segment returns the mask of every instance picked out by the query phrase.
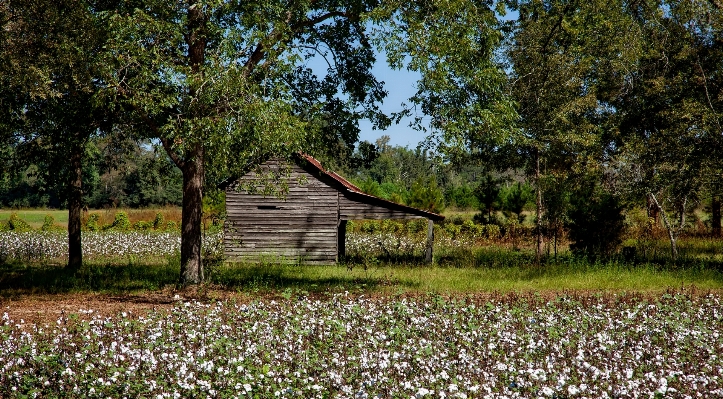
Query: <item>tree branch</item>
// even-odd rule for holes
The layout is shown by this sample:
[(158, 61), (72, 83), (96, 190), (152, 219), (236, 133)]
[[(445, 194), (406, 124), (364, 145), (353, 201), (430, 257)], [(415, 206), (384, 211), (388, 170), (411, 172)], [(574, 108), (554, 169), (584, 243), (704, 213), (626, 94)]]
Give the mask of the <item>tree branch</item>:
[(139, 114), (141, 118), (151, 130), (154, 136), (159, 138), (162, 144), (168, 155), (174, 163), (177, 166), (182, 169), (185, 165), (186, 162), (174, 151), (172, 147), (173, 143), (167, 138), (164, 138), (155, 122), (147, 113), (141, 110), (135, 103), (132, 107)]
[[(265, 56), (268, 49), (273, 47), (282, 41), (283, 35), (281, 31), (274, 29), (267, 37), (258, 44), (249, 58), (244, 65), (243, 78), (248, 77), (254, 69), (261, 61)], [(294, 34), (301, 32), (306, 28), (319, 24), (333, 17), (349, 17), (348, 12), (336, 11), (332, 11), (325, 14), (320, 15), (315, 18), (309, 19), (298, 23), (291, 26), (292, 38)], [(289, 11), (285, 23), (290, 23), (292, 15)], [(292, 39), (288, 38), (283, 42), (288, 42)]]

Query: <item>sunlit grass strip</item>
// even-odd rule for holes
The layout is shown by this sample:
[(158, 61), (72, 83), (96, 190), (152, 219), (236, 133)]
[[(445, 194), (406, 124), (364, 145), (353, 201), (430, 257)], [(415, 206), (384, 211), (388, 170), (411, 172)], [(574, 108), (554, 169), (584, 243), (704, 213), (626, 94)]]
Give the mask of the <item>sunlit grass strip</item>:
[(263, 264), (259, 265), (239, 264), (227, 264), (215, 268), (211, 277), (213, 282), (222, 285), (260, 290), (282, 290), (287, 288), (310, 289), (317, 291), (355, 289), (392, 293), (401, 292), (445, 292), (467, 293), (484, 291), (489, 292), (587, 290), (600, 291), (663, 291), (667, 289), (693, 286), (705, 290), (723, 290), (723, 274), (713, 270), (659, 270), (652, 266), (629, 267), (613, 265), (586, 268), (552, 265), (497, 268), (477, 267), (432, 267), (416, 265), (377, 265), (366, 267), (361, 265), (324, 266)]
[(40, 209), (29, 209), (27, 210), (0, 210), (0, 223), (7, 221), (13, 213), (17, 214), (19, 218), (23, 219), (35, 229), (39, 229), (43, 225), (44, 219), (47, 215), (52, 216), (56, 223), (67, 227), (68, 215), (68, 210)]
[(653, 300), (627, 296), (569, 296), (547, 301), (539, 297), (496, 297), (483, 302), (462, 298), (451, 302), (438, 296), (399, 300), (354, 298), (341, 294), (326, 300), (312, 300), (302, 297), (245, 304), (223, 303), (212, 304), (180, 303), (170, 313), (154, 312), (140, 317), (126, 314), (111, 318), (95, 316), (91, 310), (84, 311), (87, 322), (72, 316), (60, 318), (54, 326), (28, 326), (5, 315), (0, 326), (0, 397), (76, 397), (180, 397), (385, 398), (483, 398), (563, 397), (568, 398), (654, 397), (723, 397), (723, 313), (719, 296), (662, 295)]

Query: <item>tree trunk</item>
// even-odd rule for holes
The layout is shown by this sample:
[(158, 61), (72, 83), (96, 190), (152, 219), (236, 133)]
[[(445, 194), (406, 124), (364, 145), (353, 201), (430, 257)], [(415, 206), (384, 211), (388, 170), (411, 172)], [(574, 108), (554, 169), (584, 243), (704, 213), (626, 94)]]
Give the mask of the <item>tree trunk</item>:
[(677, 206), (678, 210), (678, 222), (676, 226), (670, 221), (665, 211), (660, 204), (654, 194), (650, 193), (649, 196), (652, 200), (663, 220), (664, 226), (666, 227), (671, 246), (671, 255), (674, 261), (678, 259), (677, 238), (685, 225), (685, 213), (687, 202), (687, 196), (680, 200)]
[(673, 231), (669, 229), (668, 232), (670, 242), (671, 246), (671, 255), (674, 261), (677, 260), (678, 256), (677, 241), (677, 236)]
[(657, 231), (660, 224), (660, 217), (661, 211), (658, 206), (656, 202), (652, 199), (652, 194), (648, 194), (646, 199), (647, 203), (647, 210), (648, 222), (646, 226), (646, 229), (650, 237), (656, 237)]
[(712, 223), (711, 221), (712, 229), (712, 233), (714, 237), (721, 237), (721, 197), (717, 194), (713, 194), (711, 202)]
[[(181, 168), (183, 176), (183, 184), (181, 248), (181, 260), (180, 283), (183, 286), (200, 283), (204, 278), (204, 274), (201, 254), (202, 232), (202, 207), (204, 168), (204, 150), (199, 137), (197, 142), (184, 155), (184, 161), (175, 163)], [(192, 1), (188, 8), (187, 34), (186, 39), (188, 46), (188, 56), (191, 70), (198, 78), (202, 77), (202, 68), (205, 58), (206, 40), (205, 17), (202, 6), (196, 1)], [(196, 94), (196, 88), (192, 86), (189, 97), (194, 98)], [(199, 115), (203, 112), (196, 108), (190, 114)], [(164, 144), (165, 148), (172, 151), (172, 146)]]
[(67, 269), (75, 271), (79, 270), (82, 265), (81, 225), (82, 199), (82, 163), (83, 147), (80, 145), (74, 148), (70, 156), (70, 168), (68, 206), (69, 213), (68, 216), (68, 260)]
[(540, 182), (540, 161), (539, 148), (536, 152), (536, 167), (535, 171), (536, 191), (536, 262), (540, 266), (542, 254), (544, 249), (544, 245), (542, 233), (542, 194)]
[(189, 158), (182, 167), (183, 181), (183, 189), (181, 235), (181, 261), (180, 284), (184, 286), (194, 284), (199, 284), (204, 278), (201, 254), (202, 230), (202, 193), (204, 172), (203, 167), (203, 149), (198, 143)]

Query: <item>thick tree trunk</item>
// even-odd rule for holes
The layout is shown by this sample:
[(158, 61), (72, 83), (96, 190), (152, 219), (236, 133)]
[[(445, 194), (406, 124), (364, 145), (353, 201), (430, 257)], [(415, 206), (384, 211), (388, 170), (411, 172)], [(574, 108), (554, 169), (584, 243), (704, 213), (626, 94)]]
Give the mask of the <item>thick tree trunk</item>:
[(76, 271), (82, 266), (81, 224), (82, 200), (82, 154), (83, 156), (82, 146), (75, 148), (70, 155), (70, 169), (68, 205), (69, 212), (68, 219), (68, 261), (67, 268)]
[(712, 228), (712, 233), (714, 237), (721, 237), (721, 199), (718, 194), (714, 194), (711, 201), (711, 214), (712, 220), (711, 224)]
[(181, 285), (199, 284), (204, 278), (201, 253), (202, 233), (201, 229), (202, 223), (202, 195), (204, 171), (203, 166), (203, 150), (199, 143), (189, 158), (182, 167), (183, 179), (183, 190), (181, 234), (181, 262), (180, 281)]
[[(181, 259), (180, 284), (184, 286), (202, 282), (204, 278), (204, 273), (201, 254), (202, 232), (202, 207), (204, 168), (204, 153), (201, 139), (184, 154), (184, 160), (176, 163), (181, 169), (183, 174), (183, 181)], [(202, 68), (205, 58), (206, 40), (205, 17), (202, 6), (196, 1), (192, 1), (188, 8), (187, 32), (186, 39), (188, 46), (188, 57), (191, 70), (196, 77), (202, 78)], [(193, 108), (191, 115), (201, 116), (204, 112), (198, 108)], [(192, 99), (196, 96), (196, 87), (191, 87), (189, 95)], [(164, 142), (164, 147), (172, 151), (172, 147)]]
[(542, 193), (540, 181), (540, 161), (539, 148), (536, 152), (536, 166), (535, 173), (536, 195), (536, 263), (539, 265), (541, 261), (542, 254), (544, 250), (544, 244), (542, 232), (542, 214), (543, 210), (542, 203)]

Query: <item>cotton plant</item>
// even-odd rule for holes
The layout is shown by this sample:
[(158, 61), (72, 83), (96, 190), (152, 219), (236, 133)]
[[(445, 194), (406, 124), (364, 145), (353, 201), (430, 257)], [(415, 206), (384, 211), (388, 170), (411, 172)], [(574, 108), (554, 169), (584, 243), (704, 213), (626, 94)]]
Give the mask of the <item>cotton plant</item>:
[(451, 300), (436, 296), (401, 299), (354, 296), (345, 293), (318, 300), (300, 295), (281, 300), (260, 300), (250, 303), (220, 302), (216, 303), (178, 302), (173, 309), (139, 315), (124, 313), (109, 317), (87, 309), (76, 315), (64, 315), (51, 325), (28, 324), (4, 314), (0, 328), (0, 397), (50, 396), (147, 397), (414, 398), (611, 398), (615, 397), (670, 398), (723, 397), (723, 309), (718, 295), (696, 297), (665, 295), (651, 301), (624, 295), (611, 296), (561, 297), (550, 301), (535, 297), (508, 297), (486, 300), (460, 298)]
[[(172, 256), (180, 250), (180, 233), (176, 232), (107, 231), (102, 232), (84, 232), (82, 240), (83, 253), (86, 259), (137, 256)], [(0, 260), (13, 259), (32, 261), (41, 261), (51, 259), (67, 259), (67, 233), (61, 232), (52, 232), (30, 231), (28, 232), (0, 232)], [(208, 233), (203, 236), (202, 246), (209, 254), (219, 254), (223, 252), (223, 232), (219, 233)]]

